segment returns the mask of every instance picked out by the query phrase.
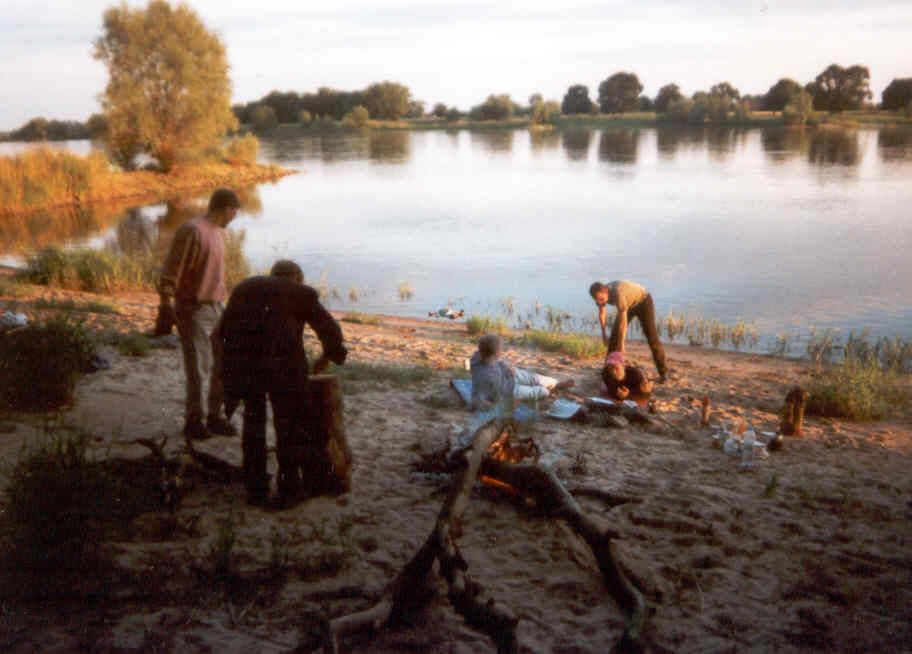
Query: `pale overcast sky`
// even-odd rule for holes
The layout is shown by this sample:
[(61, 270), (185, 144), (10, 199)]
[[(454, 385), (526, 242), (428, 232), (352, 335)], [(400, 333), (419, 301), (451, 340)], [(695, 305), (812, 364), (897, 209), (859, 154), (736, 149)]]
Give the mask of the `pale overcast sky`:
[[(236, 103), (256, 100), (272, 90), (314, 91), (321, 85), (350, 91), (384, 79), (402, 82), (429, 108), (438, 101), (466, 110), (492, 93), (509, 93), (523, 105), (532, 92), (560, 100), (570, 84), (586, 83), (594, 100), (599, 82), (619, 70), (636, 72), (650, 97), (665, 83), (676, 82), (687, 95), (727, 80), (743, 93), (763, 93), (782, 76), (808, 82), (831, 63), (868, 65), (875, 101), (893, 77), (912, 77), (912, 0), (837, 1), (833, 0), (632, 0), (616, 1), (554, 0), (513, 3), (460, 0), (262, 0), (257, 3), (197, 0), (190, 3), (210, 29), (217, 30), (227, 47)], [(107, 0), (0, 0), (0, 89), (0, 131), (16, 128), (33, 116), (81, 121), (99, 109), (96, 98), (106, 83), (106, 70), (91, 57), (93, 39), (99, 35), (103, 10), (114, 3)]]

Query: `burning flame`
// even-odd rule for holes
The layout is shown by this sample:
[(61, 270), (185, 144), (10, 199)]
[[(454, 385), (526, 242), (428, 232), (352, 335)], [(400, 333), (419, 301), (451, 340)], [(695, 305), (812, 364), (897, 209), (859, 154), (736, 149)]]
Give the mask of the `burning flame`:
[[(539, 450), (533, 439), (519, 439), (515, 438), (512, 430), (506, 429), (494, 443), (489, 447), (487, 457), (496, 460), (517, 463), (532, 456), (537, 463), (539, 455)], [(520, 491), (511, 485), (488, 476), (482, 474), (480, 480), (490, 487), (517, 495)]]

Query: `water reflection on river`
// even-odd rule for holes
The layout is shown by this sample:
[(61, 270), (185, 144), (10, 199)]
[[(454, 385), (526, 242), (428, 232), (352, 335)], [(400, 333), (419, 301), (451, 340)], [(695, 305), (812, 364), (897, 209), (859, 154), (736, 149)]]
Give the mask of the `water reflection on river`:
[[(912, 230), (908, 207), (912, 206), (912, 130), (896, 128), (852, 130), (741, 129), (660, 129), (329, 132), (262, 142), (261, 159), (304, 172), (264, 186), (246, 200), (255, 210), (242, 214), (233, 228), (246, 230), (246, 250), (255, 267), (265, 269), (279, 256), (299, 260), (311, 282), (324, 279), (338, 290), (335, 308), (418, 315), (451, 302), (469, 313), (495, 313), (511, 299), (518, 313), (529, 314), (537, 301), (591, 320), (594, 313), (586, 292), (590, 281), (626, 278), (640, 281), (653, 291), (660, 312), (688, 310), (731, 322), (739, 318), (753, 320), (766, 338), (795, 326), (836, 326), (846, 330), (872, 326), (875, 334), (912, 336)], [(189, 200), (122, 212), (119, 224), (90, 239), (91, 244), (111, 244), (128, 251), (163, 248), (176, 224), (199, 208)], [(6, 250), (57, 240), (81, 240), (114, 220), (110, 216), (59, 221), (72, 226), (45, 238), (49, 217), (18, 229), (0, 228)], [(405, 281), (415, 290), (412, 299), (400, 302), (397, 289)]]

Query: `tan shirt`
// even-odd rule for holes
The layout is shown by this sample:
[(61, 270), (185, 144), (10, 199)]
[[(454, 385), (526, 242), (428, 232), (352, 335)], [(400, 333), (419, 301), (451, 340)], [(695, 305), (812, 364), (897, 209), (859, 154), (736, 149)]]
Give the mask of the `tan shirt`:
[(622, 280), (618, 280), (608, 284), (613, 290), (612, 295), (618, 311), (625, 311), (633, 308), (645, 300), (648, 293), (646, 289), (642, 286), (633, 282)]
[(200, 216), (185, 223), (176, 231), (161, 274), (158, 290), (162, 294), (174, 296), (179, 303), (190, 304), (200, 302), (225, 302), (227, 295), (225, 280), (225, 252), (223, 228), (214, 223), (204, 216)]

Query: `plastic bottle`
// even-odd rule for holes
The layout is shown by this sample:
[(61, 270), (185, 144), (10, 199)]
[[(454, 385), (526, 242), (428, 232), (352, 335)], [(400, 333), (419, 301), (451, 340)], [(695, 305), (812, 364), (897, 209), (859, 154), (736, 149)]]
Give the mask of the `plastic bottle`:
[(754, 450), (756, 437), (755, 433), (751, 427), (748, 427), (744, 434), (741, 447), (742, 461), (741, 468), (746, 470), (753, 468), (754, 456)]

